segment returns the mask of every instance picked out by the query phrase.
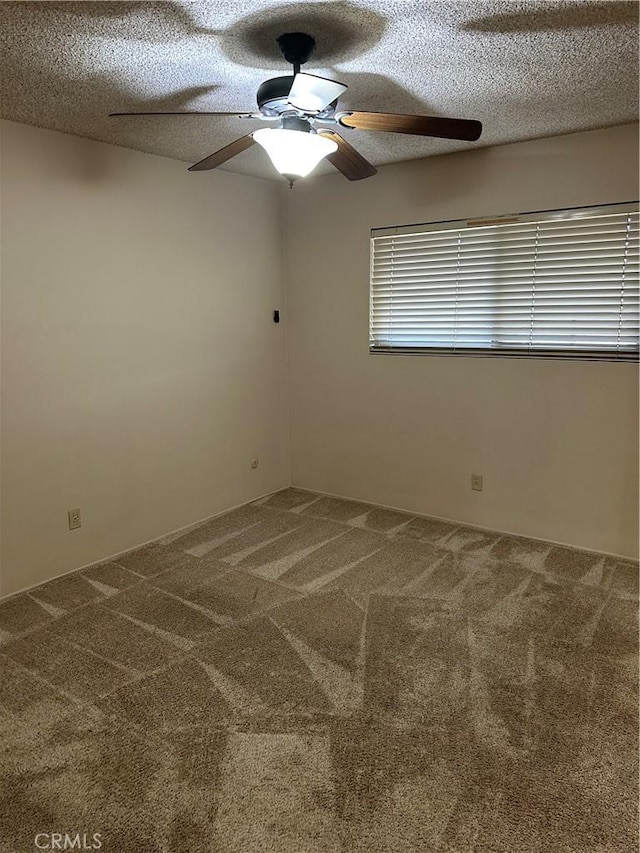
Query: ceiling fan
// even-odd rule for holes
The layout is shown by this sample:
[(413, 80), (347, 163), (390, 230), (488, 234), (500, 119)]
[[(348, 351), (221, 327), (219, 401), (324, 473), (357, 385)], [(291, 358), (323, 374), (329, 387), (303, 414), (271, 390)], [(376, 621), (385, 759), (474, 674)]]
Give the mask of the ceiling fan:
[(266, 150), (277, 170), (292, 184), (296, 179), (308, 175), (325, 156), (348, 180), (360, 180), (376, 174), (377, 169), (337, 132), (336, 127), (363, 130), (382, 131), (469, 141), (477, 140), (483, 130), (480, 121), (440, 117), (381, 113), (338, 109), (338, 100), (348, 87), (336, 81), (301, 72), (300, 67), (308, 61), (315, 47), (315, 40), (308, 34), (295, 32), (282, 35), (276, 40), (286, 61), (293, 65), (293, 75), (268, 79), (257, 90), (258, 112), (136, 112), (110, 113), (111, 117), (123, 116), (196, 115), (221, 116), (279, 122), (278, 127), (259, 129), (243, 136), (189, 167), (189, 172), (213, 169), (257, 143)]

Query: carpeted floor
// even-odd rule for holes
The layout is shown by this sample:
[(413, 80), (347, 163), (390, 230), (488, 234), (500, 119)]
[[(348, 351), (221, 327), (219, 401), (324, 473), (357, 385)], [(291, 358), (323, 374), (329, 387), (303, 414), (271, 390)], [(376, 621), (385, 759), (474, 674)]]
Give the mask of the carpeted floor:
[(638, 564), (288, 489), (171, 538), (0, 602), (0, 711), (2, 779), (0, 846), (2, 853), (32, 853), (51, 841), (40, 833), (99, 834), (104, 853), (412, 853), (481, 853), (614, 853), (637, 850), (637, 660)]

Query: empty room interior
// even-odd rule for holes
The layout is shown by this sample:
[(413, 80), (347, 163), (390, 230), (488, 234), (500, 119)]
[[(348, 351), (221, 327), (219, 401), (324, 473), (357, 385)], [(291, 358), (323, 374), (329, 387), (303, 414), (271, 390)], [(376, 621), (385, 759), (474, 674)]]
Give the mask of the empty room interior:
[(304, 2), (0, 2), (1, 565), (0, 570), (0, 853), (72, 850), (142, 853), (628, 853), (638, 846), (638, 426), (639, 264), (638, 3), (592, 0), (451, 0)]

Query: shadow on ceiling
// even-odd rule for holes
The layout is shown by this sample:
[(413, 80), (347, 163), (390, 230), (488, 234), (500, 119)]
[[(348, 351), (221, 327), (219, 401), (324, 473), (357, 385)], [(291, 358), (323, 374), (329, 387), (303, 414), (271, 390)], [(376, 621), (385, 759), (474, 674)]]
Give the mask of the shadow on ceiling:
[(46, 0), (20, 0), (20, 2), (1, 3), (2, 7), (18, 6), (31, 18), (37, 21), (39, 16), (71, 16), (74, 20), (74, 28), (85, 24), (87, 30), (94, 30), (97, 21), (106, 20), (127, 20), (129, 27), (128, 37), (144, 41), (161, 43), (167, 40), (167, 23), (189, 35), (213, 32), (196, 26), (188, 10), (175, 2), (160, 2), (160, 0), (131, 0), (127, 2), (96, 2), (96, 0)]
[(238, 64), (253, 67), (285, 69), (285, 65), (276, 42), (278, 36), (286, 32), (304, 31), (315, 38), (316, 46), (309, 65), (326, 65), (336, 62), (344, 62), (366, 53), (380, 41), (387, 25), (386, 19), (374, 12), (342, 0), (339, 2), (322, 2), (291, 4), (270, 8), (236, 21), (228, 30), (219, 32), (221, 48), (231, 61)]
[(168, 28), (188, 36), (207, 35), (219, 38), (222, 50), (232, 62), (250, 67), (271, 68), (286, 67), (275, 39), (284, 32), (306, 31), (316, 39), (316, 47), (313, 58), (317, 64), (347, 61), (365, 53), (379, 42), (387, 26), (386, 19), (381, 15), (348, 1), (293, 3), (265, 9), (236, 21), (225, 29), (210, 28), (198, 25), (196, 17), (197, 9), (175, 2), (157, 2), (153, 0), (136, 0), (132, 2), (95, 2), (83, 0), (64, 2), (54, 0), (44, 3), (27, 1), (18, 4), (26, 11), (30, 7), (30, 16), (69, 15), (75, 19), (75, 26), (84, 24), (90, 31), (102, 19), (127, 20), (129, 38), (159, 43), (167, 42)]
[(606, 0), (602, 2), (585, 2), (581, 1), (574, 6), (553, 6), (545, 4), (533, 9), (529, 12), (511, 12), (466, 21), (460, 28), (465, 31), (492, 33), (531, 33), (608, 25), (617, 25), (629, 23), (638, 23), (640, 8), (637, 3), (626, 0)]
[(340, 108), (343, 109), (414, 114), (432, 113), (433, 109), (426, 101), (417, 97), (389, 77), (379, 74), (361, 71), (351, 72), (339, 71), (329, 67), (332, 79), (338, 79), (349, 88), (340, 99)]
[[(121, 111), (176, 112), (198, 109), (198, 106), (194, 106), (194, 101), (200, 98), (206, 98), (221, 87), (217, 84), (211, 84), (186, 88), (173, 93), (152, 98), (147, 96), (143, 98), (135, 97), (117, 85), (116, 81), (104, 78), (99, 79), (94, 77), (93, 79), (102, 89), (112, 105), (109, 109), (113, 112)], [(118, 120), (127, 121), (127, 117), (118, 117)], [(120, 95), (115, 93), (113, 89), (124, 94)], [(207, 109), (207, 103), (201, 109)]]

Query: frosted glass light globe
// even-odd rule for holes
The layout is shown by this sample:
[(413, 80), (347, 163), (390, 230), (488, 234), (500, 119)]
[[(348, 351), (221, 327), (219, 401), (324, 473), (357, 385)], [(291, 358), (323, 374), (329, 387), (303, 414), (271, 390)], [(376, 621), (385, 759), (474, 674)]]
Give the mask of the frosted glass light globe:
[(291, 181), (298, 177), (303, 177), (309, 174), (323, 158), (337, 150), (337, 142), (315, 133), (286, 129), (263, 128), (253, 133), (253, 139), (265, 149), (277, 171), (287, 177)]

